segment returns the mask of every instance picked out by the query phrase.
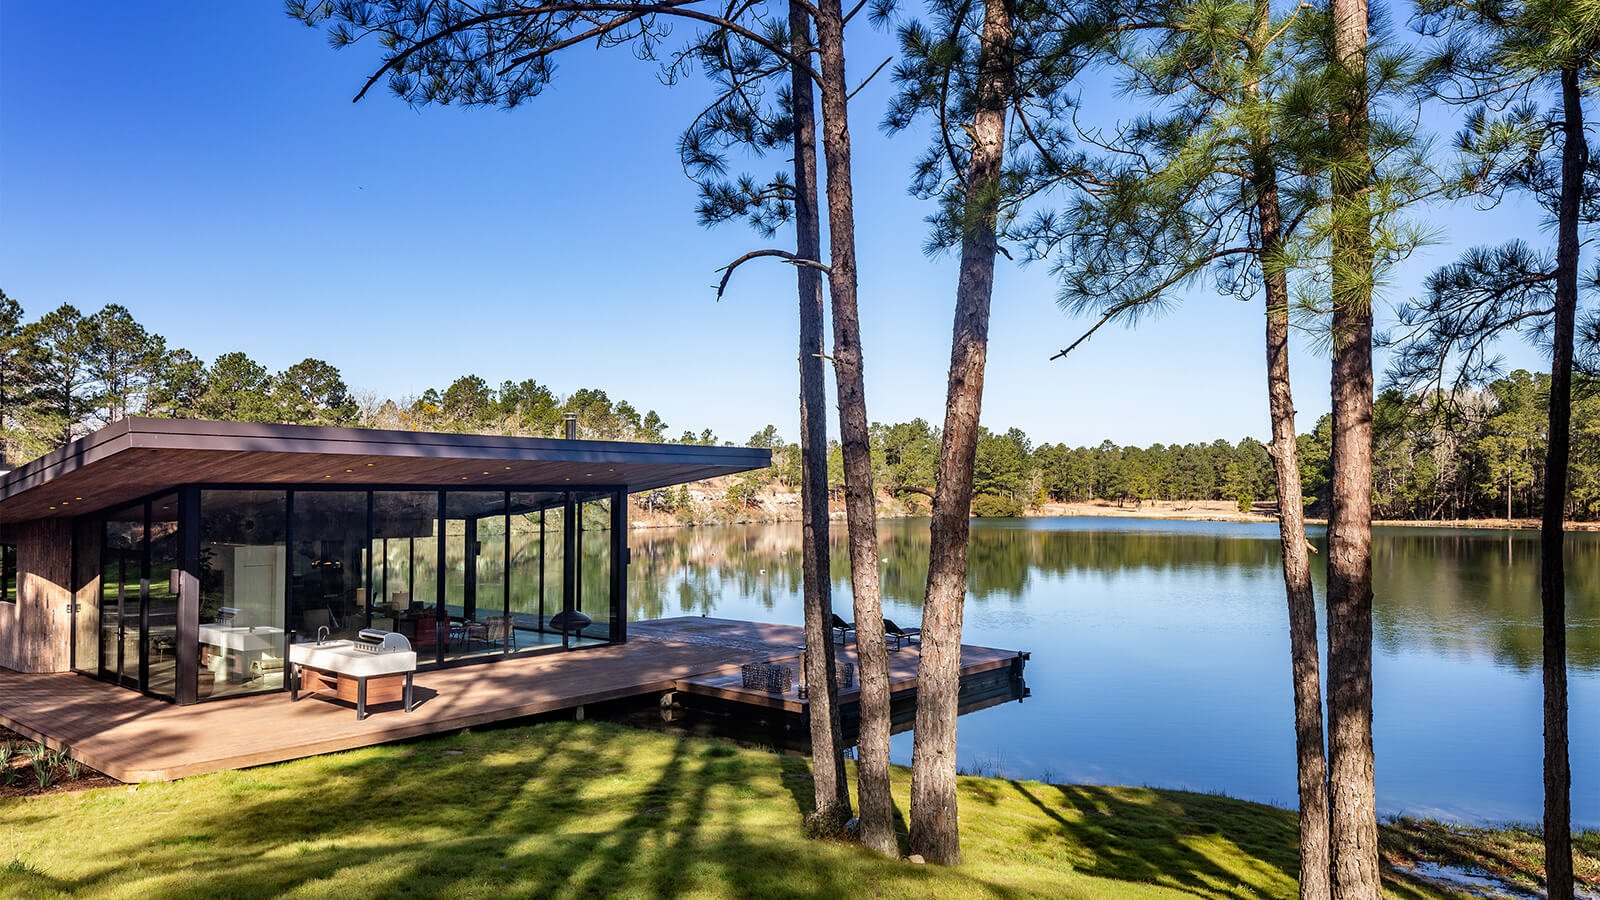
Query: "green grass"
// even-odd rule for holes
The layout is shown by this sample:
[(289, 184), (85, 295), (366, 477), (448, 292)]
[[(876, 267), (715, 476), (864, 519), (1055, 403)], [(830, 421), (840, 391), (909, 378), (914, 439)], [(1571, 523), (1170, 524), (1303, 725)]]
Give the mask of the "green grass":
[[(802, 819), (812, 791), (804, 761), (707, 739), (689, 739), (605, 724), (563, 722), (440, 738), (162, 784), (107, 788), (0, 802), (0, 896), (378, 897), (396, 895), (504, 898), (522, 896), (1033, 896), (1066, 898), (1294, 896), (1294, 818), (1287, 811), (1217, 796), (1131, 788), (1092, 788), (962, 777), (963, 866), (946, 868), (882, 859), (849, 844), (803, 838)], [(1441, 896), (1398, 881), (1390, 895), (1405, 898)], [(896, 770), (899, 809), (907, 809), (908, 772)]]

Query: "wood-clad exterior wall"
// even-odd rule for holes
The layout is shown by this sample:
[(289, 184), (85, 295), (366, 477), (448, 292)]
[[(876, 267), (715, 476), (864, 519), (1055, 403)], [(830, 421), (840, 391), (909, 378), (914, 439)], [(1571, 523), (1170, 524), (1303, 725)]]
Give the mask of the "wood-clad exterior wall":
[(100, 519), (87, 517), (77, 520), (74, 529), (74, 557), (77, 612), (72, 668), (92, 675), (98, 673), (100, 660), (101, 560), (102, 528)]
[(68, 519), (50, 518), (8, 525), (0, 530), (0, 540), (17, 545), (17, 599), (15, 603), (0, 602), (0, 666), (24, 673), (66, 672), (71, 668), (72, 624), (72, 529)]

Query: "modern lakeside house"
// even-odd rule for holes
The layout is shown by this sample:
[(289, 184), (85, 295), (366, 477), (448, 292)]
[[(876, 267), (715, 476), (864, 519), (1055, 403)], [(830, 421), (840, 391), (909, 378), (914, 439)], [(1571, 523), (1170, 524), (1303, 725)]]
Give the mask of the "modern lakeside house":
[(767, 466), (771, 453), (758, 449), (133, 418), (117, 422), (0, 477), (0, 542), (5, 593), (0, 598), (0, 667), (23, 673), (75, 672), (181, 705), (283, 690), (288, 645), (325, 636), (349, 638), (365, 627), (406, 634), (424, 669), (621, 643), (627, 641), (627, 495)]

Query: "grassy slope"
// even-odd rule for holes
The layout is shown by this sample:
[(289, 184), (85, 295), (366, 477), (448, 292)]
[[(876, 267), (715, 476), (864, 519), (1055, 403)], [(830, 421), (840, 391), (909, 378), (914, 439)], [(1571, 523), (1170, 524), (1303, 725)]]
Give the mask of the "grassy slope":
[[(170, 783), (0, 801), (0, 897), (80, 893), (92, 896), (593, 896), (609, 894), (772, 897), (793, 895), (1135, 897), (1293, 896), (1294, 818), (1285, 811), (1215, 796), (1141, 789), (1069, 787), (975, 778), (961, 780), (965, 865), (951, 870), (885, 860), (845, 844), (801, 837), (801, 807), (809, 804), (810, 785), (803, 761), (708, 740), (686, 739), (595, 723), (553, 723), (376, 748)], [(905, 810), (909, 772), (897, 771), (900, 807)], [(1436, 896), (1397, 883), (1393, 897)]]

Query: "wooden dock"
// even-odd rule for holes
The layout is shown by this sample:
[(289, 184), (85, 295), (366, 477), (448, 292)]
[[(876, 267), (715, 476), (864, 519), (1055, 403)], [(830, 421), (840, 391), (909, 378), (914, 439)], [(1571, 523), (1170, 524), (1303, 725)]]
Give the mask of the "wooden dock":
[[(0, 725), (68, 753), (85, 764), (123, 782), (158, 781), (283, 761), (629, 699), (646, 699), (676, 692), (750, 710), (794, 716), (806, 710), (795, 686), (782, 695), (743, 688), (740, 666), (756, 661), (798, 667), (803, 634), (799, 627), (698, 617), (631, 622), (627, 643), (427, 671), (416, 675), (418, 707), (411, 713), (379, 706), (367, 720), (357, 721), (350, 705), (311, 698), (292, 703), (284, 692), (177, 707), (85, 676), (69, 674), (27, 675), (0, 669)], [(963, 679), (1013, 671), (1019, 677), (1026, 653), (964, 646)], [(890, 654), (892, 691), (903, 698), (915, 692), (917, 650), (909, 648)], [(853, 688), (842, 693), (843, 706), (853, 704), (859, 696)], [(840, 649), (842, 660), (854, 661), (853, 647)]]

